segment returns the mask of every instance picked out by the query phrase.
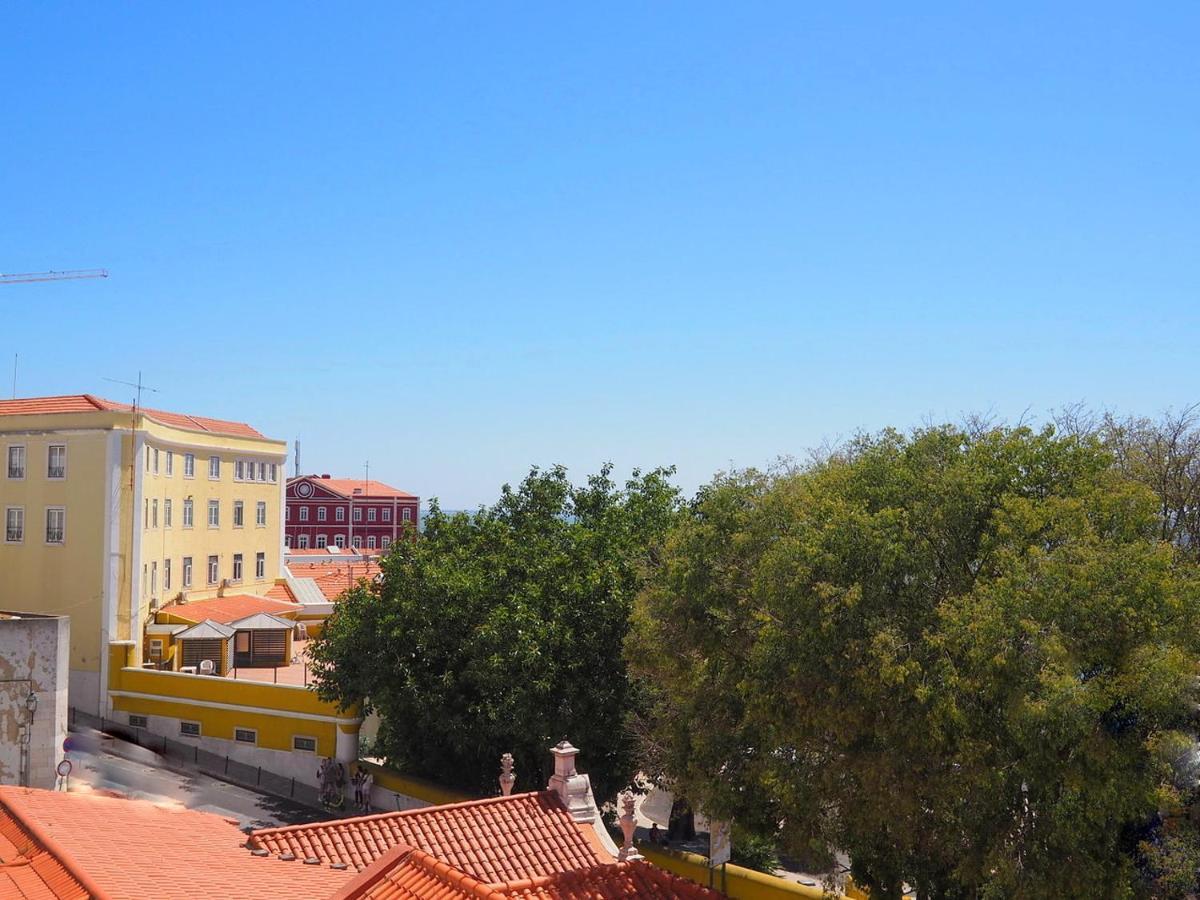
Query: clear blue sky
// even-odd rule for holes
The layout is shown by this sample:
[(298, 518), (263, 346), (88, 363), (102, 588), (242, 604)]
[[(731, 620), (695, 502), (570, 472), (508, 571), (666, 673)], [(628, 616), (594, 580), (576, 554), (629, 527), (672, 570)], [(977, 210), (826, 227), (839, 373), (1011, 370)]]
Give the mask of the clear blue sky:
[(89, 391), (127, 401), (129, 391), (101, 380), (144, 372), (160, 406), (250, 421), (274, 437), (302, 440), (303, 469), (357, 475), (369, 457), (373, 475), (456, 508), (487, 501), (534, 463), (566, 463), (578, 477), (610, 458), (620, 468), (675, 463), (688, 490), (727, 466), (759, 465), (850, 432), (986, 410), (1009, 418), (1078, 400), (1145, 413), (1200, 400), (1200, 6), (1190, 3), (964, 4), (548, 4), (86, 4), (8, 4), (0, 14), (0, 271), (108, 266), (109, 281), (0, 287), (0, 387), (13, 352), (21, 352), (20, 395)]

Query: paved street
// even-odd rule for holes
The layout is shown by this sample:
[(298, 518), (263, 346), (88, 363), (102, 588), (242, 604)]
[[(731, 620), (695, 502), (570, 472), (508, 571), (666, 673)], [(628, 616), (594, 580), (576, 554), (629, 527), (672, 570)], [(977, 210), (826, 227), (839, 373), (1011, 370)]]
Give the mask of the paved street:
[(161, 756), (149, 750), (89, 729), (81, 729), (71, 734), (73, 748), (68, 755), (74, 765), (69, 784), (72, 789), (113, 791), (129, 797), (148, 800), (156, 803), (175, 805), (236, 819), (241, 827), (262, 827), (324, 820), (332, 817), (322, 811), (225, 782), (197, 772), (185, 771), (177, 767), (168, 768)]

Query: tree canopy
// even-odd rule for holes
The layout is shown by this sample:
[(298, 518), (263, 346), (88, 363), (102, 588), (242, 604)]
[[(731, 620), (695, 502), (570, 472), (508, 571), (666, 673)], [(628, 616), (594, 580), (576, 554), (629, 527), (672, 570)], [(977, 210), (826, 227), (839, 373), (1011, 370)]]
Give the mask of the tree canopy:
[(780, 832), (788, 849), (833, 847), (849, 853), (856, 878), (878, 897), (895, 897), (907, 883), (923, 897), (1124, 896), (1149, 884), (1165, 894), (1195, 882), (1195, 845), (1188, 830), (1169, 826), (1195, 786), (1193, 720), (1200, 603), (1192, 568), (1180, 565), (1179, 549), (1161, 540), (1160, 504), (1152, 492), (1123, 473), (1102, 440), (1023, 428), (958, 429), (942, 427), (864, 437), (808, 467), (781, 473), (738, 472), (719, 477), (702, 489), (668, 539), (661, 564), (639, 598), (627, 653), (647, 682), (652, 706), (641, 741), (647, 764), (713, 815)]
[(635, 595), (640, 590), (651, 554), (677, 512), (678, 499), (667, 469), (635, 474), (622, 488), (613, 482), (608, 465), (581, 486), (572, 486), (564, 469), (533, 470), (515, 490), (506, 485), (497, 504), (474, 513), (444, 514), (433, 502), (420, 540), (397, 542), (383, 560), (380, 584), (359, 586), (344, 596), (312, 649), (320, 695), (345, 703), (361, 699), (382, 718), (375, 750), (403, 770), (476, 792), (495, 793), (499, 754), (513, 752), (520, 785), (542, 788), (551, 773), (548, 746), (566, 737), (583, 750), (581, 761), (600, 800), (611, 796), (635, 774), (634, 745), (625, 722), (640, 704), (621, 653)]

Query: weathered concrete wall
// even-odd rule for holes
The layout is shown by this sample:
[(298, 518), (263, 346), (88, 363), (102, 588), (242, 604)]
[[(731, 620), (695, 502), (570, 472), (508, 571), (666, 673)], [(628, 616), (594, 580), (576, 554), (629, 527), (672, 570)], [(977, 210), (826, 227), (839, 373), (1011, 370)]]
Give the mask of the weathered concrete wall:
[[(57, 765), (64, 755), (63, 744), (67, 731), (68, 713), (69, 619), (65, 617), (41, 616), (0, 611), (0, 784), (28, 784), (34, 787), (51, 789), (55, 786)], [(28, 774), (23, 780), (22, 757), (28, 747)], [(31, 692), (38, 702), (32, 714), (27, 705)]]

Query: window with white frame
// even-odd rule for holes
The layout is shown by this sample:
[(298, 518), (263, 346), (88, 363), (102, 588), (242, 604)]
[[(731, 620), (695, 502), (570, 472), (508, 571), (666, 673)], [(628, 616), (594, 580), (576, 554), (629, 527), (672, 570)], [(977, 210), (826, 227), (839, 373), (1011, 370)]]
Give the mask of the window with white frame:
[(292, 539), (291, 535), (285, 535), (284, 540), (284, 545), (285, 549), (291, 549), (292, 545)]
[(235, 500), (233, 506), (233, 527), (240, 528), (244, 526), (244, 503), (240, 500)]
[(362, 507), (357, 507), (353, 509), (353, 522), (362, 522)]
[(146, 498), (144, 501), (144, 505), (143, 528), (148, 530), (150, 526), (150, 499)]
[(387, 536), (383, 536), (381, 539), (381, 549), (387, 549), (390, 545), (390, 538)]
[(151, 564), (150, 573), (150, 594), (152, 598), (157, 595), (158, 587), (158, 568), (157, 561), (153, 561)]
[(183, 474), (185, 478), (193, 478), (195, 473), (195, 456), (191, 453), (184, 454), (184, 469)]
[(172, 561), (169, 557), (163, 560), (163, 586), (164, 592), (170, 592), (172, 585)]
[(182, 528), (192, 528), (194, 525), (194, 501), (190, 498), (183, 500), (183, 505)]
[(316, 537), (316, 547), (319, 549), (324, 549), (327, 545), (327, 536), (324, 534), (318, 534)]
[(264, 462), (258, 462), (258, 480), (264, 482), (267, 480), (267, 464)]
[(376, 537), (372, 535), (367, 537), (367, 545), (368, 549), (376, 549)]
[(164, 528), (171, 528), (173, 524), (172, 519), (173, 501), (170, 499), (164, 499), (163, 520)]
[(219, 500), (213, 499), (208, 501), (208, 526), (211, 528), (218, 528), (220, 523), (220, 504)]
[(267, 505), (265, 501), (258, 501), (256, 507), (256, 527), (266, 527), (267, 523)]
[(377, 519), (377, 509), (373, 507), (368, 509), (367, 518), (369, 522), (375, 522)]
[(335, 510), (335, 521), (340, 522), (345, 522), (345, 507), (339, 506)]
[(182, 588), (191, 588), (193, 579), (193, 558), (189, 556), (182, 557)]
[(46, 544), (63, 544), (65, 540), (65, 518), (66, 512), (64, 507), (47, 507), (46, 512)]
[(412, 512), (411, 508), (405, 507), (402, 511), (402, 521), (406, 522), (410, 522), (412, 517)]
[(13, 445), (8, 447), (7, 454), (7, 478), (15, 480), (20, 480), (25, 478), (25, 458), (26, 448), (22, 445)]
[(151, 470), (152, 451), (151, 448), (148, 444), (145, 448), (145, 470), (148, 474)]
[(165, 452), (165, 474), (168, 478), (173, 476), (173, 465), (174, 453), (170, 449)]
[(245, 480), (251, 481), (255, 481), (255, 463), (252, 461), (246, 461), (245, 466), (246, 471), (244, 476)]
[(235, 460), (235, 475), (234, 473), (235, 480), (244, 480), (245, 476), (245, 463), (242, 459)]
[(362, 545), (362, 539), (360, 535), (355, 535), (352, 539), (352, 544), (355, 549), (361, 549)]
[(63, 480), (66, 476), (66, 446), (63, 444), (52, 444), (48, 447), (47, 470), (47, 478), (55, 480)]
[(232, 580), (239, 583), (243, 577), (243, 554), (238, 553), (233, 555), (233, 561)]
[(343, 549), (346, 543), (346, 539), (345, 535), (341, 534), (337, 534), (335, 537), (335, 544), (339, 549)]
[(213, 585), (217, 583), (219, 579), (219, 558), (216, 554), (208, 556), (207, 569), (208, 584)]
[(271, 483), (277, 483), (278, 479), (278, 465), (275, 463), (271, 463), (269, 469), (270, 479)]
[(297, 735), (293, 737), (293, 749), (297, 751), (307, 752), (311, 752), (315, 753), (317, 749), (317, 738)]
[[(134, 714), (130, 714), (128, 718), (129, 724), (131, 727), (140, 728), (148, 728), (148, 717)], [(160, 647), (160, 651), (159, 655), (161, 656), (161, 639), (159, 642)]]
[(297, 545), (298, 549), (308, 549), (309, 542), (307, 535), (299, 535), (297, 541)]
[(384, 508), (382, 511), (382, 521), (386, 523), (391, 521), (392, 512), (391, 508)]
[(153, 451), (153, 474), (159, 474), (160, 452), (158, 448), (154, 448)]
[(255, 573), (256, 579), (261, 579), (265, 578), (265, 552), (258, 552), (255, 559), (256, 571)]
[(201, 737), (201, 723), (192, 721), (180, 721), (180, 735), (190, 737)]
[(257, 744), (257, 733), (255, 729), (239, 728), (235, 728), (234, 733), (235, 741), (244, 743)]
[(221, 463), (220, 456), (209, 456), (209, 476), (210, 480), (218, 480), (220, 477), (220, 469)]
[(299, 508), (299, 521), (305, 522), (309, 520), (309, 508), (303, 506)]
[(159, 500), (156, 498), (152, 500), (151, 511), (151, 527), (156, 529), (158, 526)]
[(317, 508), (317, 522), (323, 522), (327, 521), (327, 508), (323, 506)]
[(24, 507), (7, 507), (5, 518), (5, 542), (12, 544), (22, 543), (24, 536)]

